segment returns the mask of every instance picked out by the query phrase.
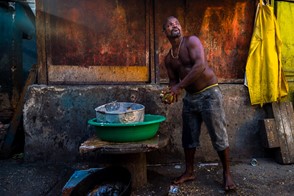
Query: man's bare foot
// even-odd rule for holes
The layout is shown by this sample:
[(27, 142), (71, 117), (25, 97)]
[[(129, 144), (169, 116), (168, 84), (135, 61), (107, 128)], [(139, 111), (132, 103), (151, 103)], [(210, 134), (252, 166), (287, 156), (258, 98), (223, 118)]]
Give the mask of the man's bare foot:
[(225, 191), (229, 191), (234, 190), (237, 188), (235, 184), (232, 179), (232, 176), (229, 174), (224, 174), (224, 185)]
[(195, 175), (193, 174), (185, 173), (183, 174), (179, 177), (174, 180), (173, 183), (177, 185), (177, 184), (181, 184), (187, 181), (190, 181), (195, 179)]

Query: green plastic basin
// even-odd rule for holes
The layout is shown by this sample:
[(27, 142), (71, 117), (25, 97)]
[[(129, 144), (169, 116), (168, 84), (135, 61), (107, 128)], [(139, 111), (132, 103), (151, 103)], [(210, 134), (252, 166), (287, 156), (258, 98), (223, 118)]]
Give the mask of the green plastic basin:
[(145, 114), (143, 122), (123, 123), (109, 123), (97, 122), (97, 121), (96, 117), (88, 121), (88, 124), (95, 126), (96, 130), (96, 135), (102, 140), (116, 142), (129, 142), (145, 140), (149, 139), (155, 136), (159, 128), (161, 122), (165, 121), (167, 119), (163, 116), (159, 115)]

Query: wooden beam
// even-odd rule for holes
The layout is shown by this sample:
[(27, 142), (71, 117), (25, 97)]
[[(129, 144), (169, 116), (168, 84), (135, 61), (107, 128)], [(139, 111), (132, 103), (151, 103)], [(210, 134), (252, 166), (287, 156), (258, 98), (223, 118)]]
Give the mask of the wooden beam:
[(268, 119), (260, 120), (260, 130), (262, 141), (263, 147), (268, 148), (276, 148), (280, 147), (279, 141), (277, 133), (276, 123), (274, 118), (270, 118), (272, 119)]
[(272, 103), (272, 107), (276, 124), (278, 136), (280, 147), (280, 158), (277, 159), (281, 161), (281, 163), (286, 164), (294, 163), (294, 116), (293, 107), (291, 102), (283, 102), (281, 103)]
[(46, 36), (46, 23), (45, 19), (46, 15), (44, 5), (44, 0), (40, 0), (36, 1), (36, 35), (38, 59), (37, 61), (38, 63), (38, 83), (41, 84), (48, 84), (47, 64), (46, 57), (47, 59), (46, 49), (45, 51), (46, 44), (45, 40)]
[(34, 84), (36, 81), (37, 73), (36, 69), (36, 65), (33, 65), (31, 69), (25, 84), (25, 86), (24, 86), (19, 100), (15, 111), (11, 123), (10, 121), (10, 126), (6, 135), (5, 138), (2, 148), (0, 152), (1, 157), (6, 157), (10, 156), (12, 150), (12, 146), (15, 139), (15, 136), (20, 124), (22, 117), (23, 106), (25, 101), (25, 96), (28, 86)]

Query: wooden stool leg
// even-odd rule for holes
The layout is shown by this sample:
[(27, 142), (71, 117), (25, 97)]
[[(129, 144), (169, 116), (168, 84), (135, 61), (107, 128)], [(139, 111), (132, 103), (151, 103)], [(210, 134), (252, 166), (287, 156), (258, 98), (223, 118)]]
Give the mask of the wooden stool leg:
[(119, 158), (116, 163), (122, 166), (127, 168), (131, 174), (132, 178), (132, 188), (136, 189), (137, 188), (144, 186), (146, 183), (147, 185), (147, 170), (146, 157), (146, 153), (142, 152), (143, 153), (133, 153), (129, 154), (119, 155)]

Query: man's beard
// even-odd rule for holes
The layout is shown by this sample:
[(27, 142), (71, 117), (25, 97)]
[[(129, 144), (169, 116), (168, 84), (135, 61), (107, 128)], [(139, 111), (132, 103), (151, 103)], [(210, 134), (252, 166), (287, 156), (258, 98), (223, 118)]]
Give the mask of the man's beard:
[(181, 34), (180, 30), (176, 31), (171, 31), (170, 37), (172, 38), (176, 38), (181, 36)]
[(176, 38), (181, 36), (181, 33), (177, 32), (178, 33), (171, 33), (171, 37)]

